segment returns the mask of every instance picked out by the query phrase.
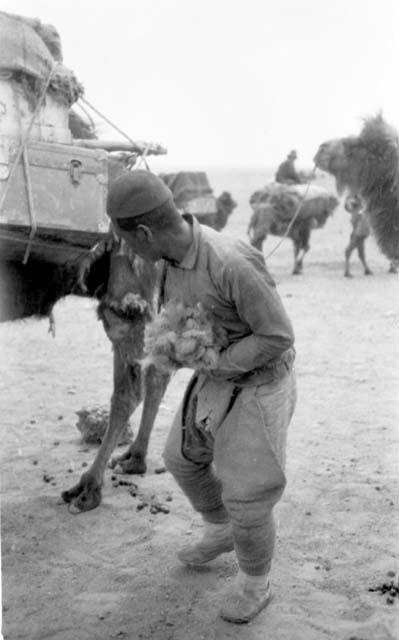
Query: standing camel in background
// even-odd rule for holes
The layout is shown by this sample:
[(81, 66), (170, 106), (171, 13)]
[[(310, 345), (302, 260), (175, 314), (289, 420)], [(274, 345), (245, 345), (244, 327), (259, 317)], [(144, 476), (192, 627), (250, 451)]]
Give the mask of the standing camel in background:
[(365, 212), (380, 249), (392, 262), (399, 261), (399, 140), (398, 133), (379, 115), (366, 120), (360, 135), (327, 141), (321, 144), (314, 159), (316, 166), (334, 176), (336, 180), (337, 190), (340, 195), (347, 189), (352, 193), (357, 194), (365, 204)]
[[(293, 241), (294, 255), (294, 265), (292, 273), (296, 275), (302, 274), (304, 257), (310, 248), (310, 238), (312, 229), (322, 228), (339, 203), (338, 199), (333, 195), (321, 187), (312, 187), (309, 196), (303, 199), (307, 188), (301, 190), (302, 185), (288, 185), (271, 183), (262, 190), (254, 192), (249, 200), (253, 211), (248, 227), (248, 233), (251, 245), (262, 252), (264, 242), (269, 234), (282, 237), (286, 235)], [(301, 208), (297, 217), (290, 228), (289, 225), (301, 202)]]

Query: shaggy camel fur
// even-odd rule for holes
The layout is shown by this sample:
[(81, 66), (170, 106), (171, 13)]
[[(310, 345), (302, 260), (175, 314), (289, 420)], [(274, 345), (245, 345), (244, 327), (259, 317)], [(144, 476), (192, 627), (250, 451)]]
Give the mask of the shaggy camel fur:
[(352, 193), (359, 194), (366, 207), (366, 214), (381, 251), (392, 261), (399, 261), (399, 134), (379, 116), (366, 119), (360, 135), (327, 141), (320, 146), (314, 159), (316, 166), (335, 176), (338, 193), (342, 194), (346, 187)]

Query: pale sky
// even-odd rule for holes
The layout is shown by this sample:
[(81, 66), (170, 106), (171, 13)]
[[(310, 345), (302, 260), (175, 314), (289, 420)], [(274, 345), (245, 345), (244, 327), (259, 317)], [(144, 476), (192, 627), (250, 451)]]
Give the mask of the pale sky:
[[(399, 60), (399, 13), (394, 0), (169, 0), (2, 0), (2, 10), (30, 16), (53, 24), (59, 31), (62, 41), (65, 65), (72, 69), (85, 88), (87, 99), (132, 137), (160, 142), (168, 148), (167, 164), (176, 168), (206, 168), (212, 166), (270, 166), (278, 164), (293, 147), (298, 153), (297, 168), (310, 165), (318, 145), (325, 139), (359, 132), (364, 117), (382, 110), (387, 120), (399, 128), (398, 64)], [(108, 128), (103, 128), (103, 136), (110, 137)]]

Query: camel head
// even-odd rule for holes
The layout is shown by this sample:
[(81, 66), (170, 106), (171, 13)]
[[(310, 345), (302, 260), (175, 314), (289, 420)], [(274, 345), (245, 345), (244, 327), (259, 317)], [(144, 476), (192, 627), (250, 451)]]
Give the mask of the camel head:
[(329, 140), (321, 144), (314, 158), (315, 165), (320, 169), (329, 173), (335, 177), (337, 190), (340, 196), (346, 188), (354, 191), (358, 190), (362, 162), (364, 162), (364, 151), (358, 143), (355, 136), (345, 138)]
[(341, 195), (346, 188), (355, 193), (367, 193), (375, 188), (379, 188), (388, 181), (397, 182), (399, 163), (399, 141), (397, 132), (384, 121), (380, 114), (375, 117), (366, 119), (362, 130), (359, 136), (351, 136), (327, 141), (321, 144), (314, 158), (317, 167), (333, 175), (336, 179), (338, 193)]
[(213, 225), (212, 225), (215, 229), (219, 231), (223, 229), (226, 225), (230, 216), (235, 208), (236, 208), (237, 204), (231, 196), (230, 192), (224, 191), (216, 200), (216, 204), (217, 210)]
[(224, 191), (217, 199), (217, 204), (220, 204), (222, 208), (230, 214), (237, 206), (237, 204), (232, 197), (230, 192)]

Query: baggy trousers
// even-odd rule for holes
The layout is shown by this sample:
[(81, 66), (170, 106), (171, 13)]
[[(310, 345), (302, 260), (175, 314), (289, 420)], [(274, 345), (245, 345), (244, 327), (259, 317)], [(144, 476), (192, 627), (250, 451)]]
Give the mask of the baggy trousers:
[(294, 370), (290, 370), (282, 378), (260, 386), (243, 388), (238, 395), (232, 408), (214, 434), (213, 449), (213, 463), (207, 465), (191, 462), (182, 455), (182, 405), (178, 410), (166, 443), (164, 454), (165, 464), (194, 507), (208, 522), (217, 523), (232, 522), (234, 544), (240, 568), (249, 575), (263, 575), (269, 571), (273, 555), (275, 539), (275, 529), (272, 510), (282, 495), (286, 482), (284, 470), (287, 430), (296, 404), (296, 387)]

